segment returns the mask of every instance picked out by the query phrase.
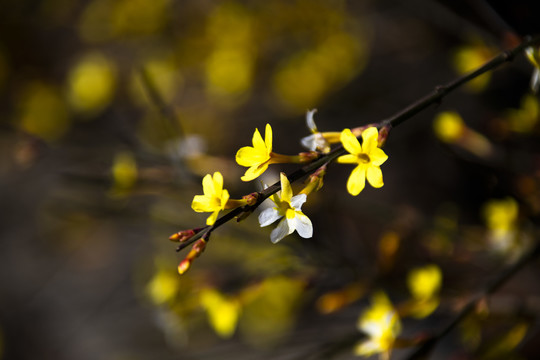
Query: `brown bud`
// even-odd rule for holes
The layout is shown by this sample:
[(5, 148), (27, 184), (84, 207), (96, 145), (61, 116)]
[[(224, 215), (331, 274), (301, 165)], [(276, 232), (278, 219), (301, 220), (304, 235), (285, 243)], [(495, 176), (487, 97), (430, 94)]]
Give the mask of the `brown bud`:
[(243, 199), (246, 200), (247, 204), (247, 205), (251, 206), (256, 204), (260, 194), (257, 192), (253, 192), (253, 193), (243, 196)]
[(299, 153), (299, 158), (301, 163), (308, 162), (312, 161), (318, 158), (319, 154), (318, 152), (314, 151), (310, 151), (308, 152), (303, 152)]
[(178, 273), (181, 275), (185, 273), (190, 267), (191, 263), (191, 261), (187, 259), (185, 259), (181, 261), (178, 266)]
[(174, 234), (169, 237), (169, 240), (176, 242), (183, 242), (189, 239), (195, 235), (196, 233), (194, 229), (188, 229), (190, 230), (185, 230), (178, 232)]
[(390, 125), (387, 125), (379, 129), (378, 136), (378, 146), (380, 147), (384, 146), (385, 143), (388, 137), (391, 127)]

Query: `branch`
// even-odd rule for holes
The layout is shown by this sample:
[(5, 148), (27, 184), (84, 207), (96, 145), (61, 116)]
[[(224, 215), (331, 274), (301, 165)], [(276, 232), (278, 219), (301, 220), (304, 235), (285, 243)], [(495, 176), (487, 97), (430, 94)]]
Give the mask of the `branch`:
[[(428, 94), (392, 116), (374, 125), (380, 129), (384, 127), (392, 128), (396, 127), (428, 107), (434, 104), (439, 104), (445, 96), (470, 81), (487, 72), (497, 68), (503, 64), (513, 60), (515, 56), (523, 52), (527, 47), (540, 44), (540, 35), (535, 37), (526, 39), (519, 45), (509, 50), (503, 52), (485, 64), (474, 71), (458, 78), (444, 85), (436, 86), (434, 90)], [(203, 236), (210, 233), (222, 225), (245, 212), (252, 212), (267, 198), (281, 189), (280, 182), (277, 182), (260, 193), (257, 203), (253, 205), (237, 208), (217, 219), (215, 223), (178, 246), (177, 251), (180, 251), (194, 242)], [(287, 176), (291, 183), (300, 179), (306, 175), (311, 174), (320, 167), (337, 159), (338, 157), (348, 152), (340, 145), (329, 153), (322, 155), (312, 162), (295, 171)]]
[(495, 292), (510, 279), (520, 270), (526, 265), (536, 259), (540, 254), (540, 240), (534, 247), (517, 261), (499, 273), (497, 277), (492, 280), (485, 288), (485, 289), (471, 299), (467, 304), (457, 315), (453, 320), (436, 335), (430, 338), (423, 343), (411, 354), (405, 359), (409, 360), (420, 359), (426, 358), (437, 342), (445, 336), (452, 330), (463, 320), (476, 309), (479, 303)]

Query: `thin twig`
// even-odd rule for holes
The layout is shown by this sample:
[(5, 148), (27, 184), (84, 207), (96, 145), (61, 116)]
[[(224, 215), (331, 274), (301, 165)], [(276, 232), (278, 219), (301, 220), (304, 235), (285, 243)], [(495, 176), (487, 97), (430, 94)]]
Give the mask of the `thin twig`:
[[(479, 68), (444, 85), (435, 87), (433, 91), (413, 103), (399, 112), (375, 125), (379, 128), (387, 126), (392, 128), (396, 127), (428, 107), (434, 104), (439, 104), (444, 97), (461, 86), (479, 76), (500, 66), (505, 63), (513, 60), (515, 56), (521, 53), (528, 47), (532, 45), (536, 45), (540, 43), (540, 36), (536, 36), (525, 40), (519, 45), (512, 49), (503, 52)], [(315, 171), (320, 167), (333, 161), (348, 152), (340, 145), (329, 153), (322, 155), (317, 159), (288, 175), (287, 176), (291, 183)], [(233, 219), (246, 211), (253, 211), (267, 198), (281, 189), (280, 181), (276, 183), (259, 193), (259, 199), (255, 205), (237, 208), (217, 219), (215, 223), (206, 231), (210, 233), (225, 223)], [(200, 233), (180, 245), (177, 250), (181, 250), (198, 240), (204, 234)]]
[(517, 261), (499, 273), (497, 277), (492, 280), (483, 290), (471, 299), (463, 309), (459, 312), (455, 318), (434, 336), (424, 342), (411, 354), (405, 359), (409, 360), (416, 360), (426, 358), (438, 341), (444, 337), (458, 325), (462, 321), (476, 309), (479, 303), (495, 292), (510, 279), (520, 270), (526, 265), (540, 256), (540, 241), (538, 241), (532, 249), (525, 254)]
[(149, 73), (147, 68), (141, 67), (139, 71), (141, 82), (146, 93), (150, 101), (158, 110), (161, 115), (168, 121), (170, 126), (176, 131), (177, 131), (179, 136), (183, 135), (183, 130), (179, 122), (176, 114), (172, 107), (171, 107), (166, 103), (156, 87)]

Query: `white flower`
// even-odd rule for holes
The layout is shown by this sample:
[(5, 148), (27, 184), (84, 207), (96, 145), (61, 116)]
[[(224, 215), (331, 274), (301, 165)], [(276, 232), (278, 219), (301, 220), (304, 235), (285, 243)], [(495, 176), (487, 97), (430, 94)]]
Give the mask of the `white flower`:
[(304, 193), (292, 197), (292, 189), (288, 180), (285, 174), (281, 172), (280, 177), (282, 190), (280, 195), (275, 194), (270, 197), (274, 203), (273, 207), (268, 208), (261, 212), (258, 219), (261, 227), (267, 226), (282, 218), (277, 227), (272, 231), (270, 236), (273, 243), (276, 243), (286, 236), (290, 234), (296, 230), (301, 237), (306, 238), (312, 237), (313, 231), (312, 223), (306, 215), (302, 213), (301, 208), (302, 204), (306, 201), (307, 197)]
[(316, 125), (314, 121), (314, 113), (318, 110), (314, 109), (312, 110), (308, 110), (306, 114), (306, 123), (312, 134), (301, 139), (301, 144), (306, 148), (311, 151), (320, 151), (327, 154), (330, 150), (330, 144), (332, 143), (339, 142), (339, 133), (333, 132), (329, 132), (323, 133), (319, 132)]

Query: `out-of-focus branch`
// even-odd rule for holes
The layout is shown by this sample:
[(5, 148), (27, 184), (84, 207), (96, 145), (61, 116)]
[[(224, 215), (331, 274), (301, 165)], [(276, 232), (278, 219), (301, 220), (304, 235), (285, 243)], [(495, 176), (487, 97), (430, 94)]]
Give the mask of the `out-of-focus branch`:
[(431, 337), (424, 342), (411, 354), (405, 359), (410, 360), (415, 360), (427, 358), (427, 357), (437, 342), (447, 335), (451, 331), (462, 321), (475, 310), (482, 301), (486, 300), (487, 297), (495, 292), (525, 266), (540, 256), (540, 241), (538, 241), (533, 248), (526, 253), (517, 261), (502, 271), (479, 293), (472, 298), (461, 310), (454, 319), (434, 336)]

